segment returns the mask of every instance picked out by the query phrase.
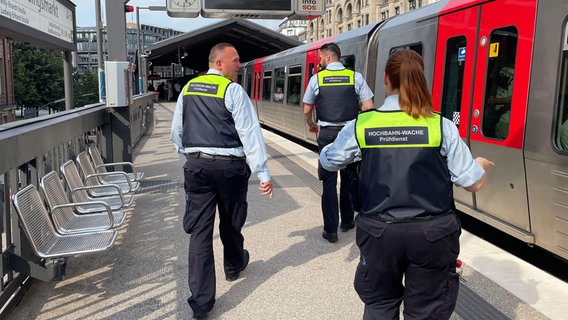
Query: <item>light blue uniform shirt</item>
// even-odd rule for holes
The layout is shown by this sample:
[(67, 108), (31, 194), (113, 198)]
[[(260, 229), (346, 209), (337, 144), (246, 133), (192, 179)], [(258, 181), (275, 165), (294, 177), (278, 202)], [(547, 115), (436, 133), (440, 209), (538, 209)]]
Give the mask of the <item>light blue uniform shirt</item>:
[[(233, 156), (242, 157), (246, 155), (246, 159), (251, 169), (252, 173), (256, 174), (260, 182), (266, 182), (272, 179), (267, 165), (268, 157), (259, 122), (253, 106), (252, 102), (243, 88), (236, 83), (232, 83), (227, 88), (225, 96), (225, 107), (231, 113), (235, 123), (236, 130), (243, 145), (242, 147), (231, 148), (203, 147), (182, 148), (183, 122), (183, 93), (186, 89), (187, 85), (184, 88), (178, 98), (172, 121), (171, 136), (171, 140), (174, 144), (178, 153), (183, 154), (201, 152), (213, 155)], [(210, 68), (207, 73), (211, 74), (224, 75), (220, 72)]]
[[(462, 140), (454, 123), (444, 117), (442, 122), (443, 130), (443, 137), (440, 153), (447, 158), (447, 163), (452, 182), (459, 187), (469, 187), (479, 180), (484, 174), (484, 169), (475, 162), (468, 147)], [(329, 171), (336, 171), (344, 168), (346, 164), (353, 162), (356, 158), (360, 158), (362, 154), (357, 142), (355, 134), (355, 120), (352, 120), (341, 130), (333, 143), (326, 146), (322, 149), (319, 159), (323, 167)], [(389, 111), (400, 110), (398, 103), (398, 95), (391, 95), (386, 98), (384, 105), (378, 109), (382, 111)]]
[[(355, 71), (354, 80), (355, 84), (354, 84), (356, 93), (359, 99), (359, 105), (363, 102), (373, 98), (374, 95), (361, 74)], [(319, 87), (318, 83), (317, 74), (314, 74), (310, 79), (303, 98), (303, 102), (312, 106), (315, 102), (315, 98), (319, 93)], [(326, 68), (328, 70), (341, 70), (346, 69), (341, 62), (333, 62), (328, 64)], [(344, 122), (332, 123), (318, 120), (318, 126), (337, 126), (344, 125), (348, 122)]]

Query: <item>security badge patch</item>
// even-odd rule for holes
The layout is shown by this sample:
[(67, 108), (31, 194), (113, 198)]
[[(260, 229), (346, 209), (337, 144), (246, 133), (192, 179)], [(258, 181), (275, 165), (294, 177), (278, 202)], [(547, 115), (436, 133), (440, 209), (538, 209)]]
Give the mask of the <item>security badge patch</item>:
[(323, 84), (329, 84), (346, 83), (350, 83), (350, 79), (349, 76), (325, 76), (323, 79)]
[(398, 145), (428, 145), (429, 143), (428, 126), (423, 127), (402, 127), (380, 128), (365, 128), (365, 142), (367, 146)]
[(190, 83), (190, 84), (187, 91), (190, 92), (194, 92), (210, 94), (215, 95), (217, 94), (219, 86), (218, 84), (213, 84), (194, 82), (196, 83)]

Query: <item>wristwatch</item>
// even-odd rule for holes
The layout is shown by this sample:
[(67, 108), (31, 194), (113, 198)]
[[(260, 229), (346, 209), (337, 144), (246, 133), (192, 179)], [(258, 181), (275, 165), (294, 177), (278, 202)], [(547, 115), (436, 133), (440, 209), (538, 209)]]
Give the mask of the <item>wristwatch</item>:
[(167, 10), (168, 15), (172, 17), (198, 17), (200, 10), (200, 5), (199, 0), (167, 0), (166, 4)]

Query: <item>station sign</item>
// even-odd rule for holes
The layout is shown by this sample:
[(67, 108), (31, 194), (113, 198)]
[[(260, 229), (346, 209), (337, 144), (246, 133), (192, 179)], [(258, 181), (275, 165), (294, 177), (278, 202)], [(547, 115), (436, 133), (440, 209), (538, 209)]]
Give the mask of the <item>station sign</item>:
[(305, 17), (318, 16), (323, 14), (325, 10), (325, 6), (324, 1), (326, 0), (296, 0), (295, 15)]
[(75, 41), (73, 33), (75, 24), (73, 11), (58, 0), (48, 1), (12, 0), (0, 0), (0, 15), (9, 19), (16, 23), (22, 24), (50, 36), (54, 37), (67, 43), (74, 43)]
[(263, 0), (202, 0), (203, 4), (202, 9), (202, 16), (209, 18), (224, 18), (228, 16), (232, 17), (255, 18), (276, 18), (287, 17), (293, 13), (293, 0), (273, 0), (269, 1)]
[(318, 16), (323, 14), (325, 10), (325, 0), (225, 0), (166, 0), (168, 16), (175, 17), (195, 17), (199, 15), (208, 18), (220, 18), (279, 19), (291, 17), (301, 17), (301, 18)]

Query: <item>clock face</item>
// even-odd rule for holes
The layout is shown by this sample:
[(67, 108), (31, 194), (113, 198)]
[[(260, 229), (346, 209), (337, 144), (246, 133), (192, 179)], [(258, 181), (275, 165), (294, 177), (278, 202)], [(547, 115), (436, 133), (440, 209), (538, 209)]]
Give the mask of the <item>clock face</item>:
[(189, 18), (198, 17), (200, 10), (200, 5), (199, 0), (167, 0), (166, 5), (167, 3), (167, 11), (169, 16), (174, 17), (184, 17)]
[(171, 7), (182, 8), (194, 8), (194, 9), (198, 8), (198, 0), (169, 0), (171, 4), (170, 8)]

